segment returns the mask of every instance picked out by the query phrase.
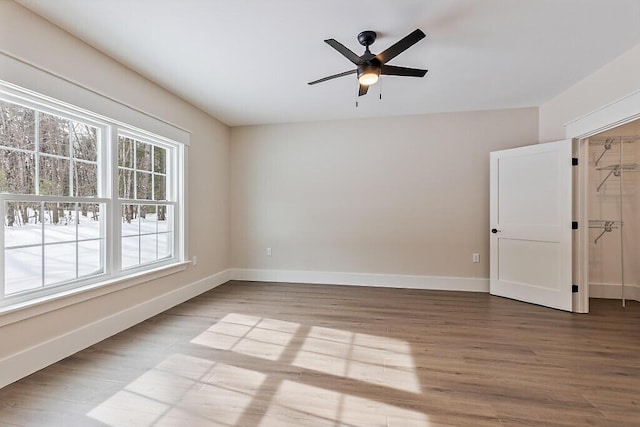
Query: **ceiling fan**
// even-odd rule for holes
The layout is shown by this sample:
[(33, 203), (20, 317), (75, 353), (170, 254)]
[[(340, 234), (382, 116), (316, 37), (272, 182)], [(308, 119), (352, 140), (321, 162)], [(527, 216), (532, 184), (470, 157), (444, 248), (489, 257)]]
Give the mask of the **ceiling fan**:
[(361, 45), (365, 46), (365, 52), (360, 57), (356, 54), (339, 42), (334, 39), (323, 40), (335, 49), (355, 65), (356, 69), (351, 70), (322, 78), (308, 83), (312, 85), (336, 78), (353, 74), (357, 74), (359, 85), (358, 97), (366, 94), (370, 85), (375, 84), (378, 80), (380, 75), (390, 75), (414, 77), (422, 77), (426, 74), (428, 70), (395, 66), (385, 64), (425, 37), (425, 34), (419, 29), (417, 29), (382, 52), (376, 55), (370, 52), (369, 48), (375, 41), (377, 36), (376, 32), (370, 30), (364, 31), (358, 34), (358, 40)]

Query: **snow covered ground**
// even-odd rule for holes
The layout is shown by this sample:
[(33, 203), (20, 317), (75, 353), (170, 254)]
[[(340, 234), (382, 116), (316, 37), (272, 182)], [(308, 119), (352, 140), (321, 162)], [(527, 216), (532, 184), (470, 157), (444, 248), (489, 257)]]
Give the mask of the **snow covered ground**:
[[(5, 287), (5, 295), (15, 294), (20, 292), (58, 284), (104, 272), (104, 238), (102, 222), (81, 216), (78, 224), (72, 215), (58, 224), (53, 224), (47, 221), (43, 224), (4, 225), (5, 249), (4, 269)], [(151, 262), (171, 256), (173, 244), (173, 234), (169, 229), (170, 221), (157, 221), (156, 214), (147, 214), (145, 218), (139, 218), (130, 223), (122, 222), (122, 269)]]

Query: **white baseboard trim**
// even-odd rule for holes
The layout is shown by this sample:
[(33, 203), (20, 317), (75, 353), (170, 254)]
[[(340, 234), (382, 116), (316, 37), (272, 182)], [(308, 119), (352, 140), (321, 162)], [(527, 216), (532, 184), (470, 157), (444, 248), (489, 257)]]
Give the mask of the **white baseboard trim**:
[(382, 274), (354, 273), (309, 271), (254, 269), (231, 269), (231, 280), (276, 282), (318, 284), (347, 285), (381, 287), (455, 291), (489, 292), (489, 278), (474, 278), (439, 276), (402, 275)]
[(50, 339), (37, 345), (6, 357), (0, 360), (0, 388), (1, 388), (56, 362), (75, 353), (122, 331), (179, 304), (218, 286), (230, 280), (231, 270), (226, 270), (152, 299), (89, 324), (84, 325), (79, 328), (65, 334)]
[[(589, 283), (589, 297), (592, 298), (618, 299), (622, 299), (622, 287), (620, 284), (610, 283)], [(640, 302), (640, 285), (634, 284), (628, 284), (624, 286), (624, 295), (626, 300), (635, 300)]]

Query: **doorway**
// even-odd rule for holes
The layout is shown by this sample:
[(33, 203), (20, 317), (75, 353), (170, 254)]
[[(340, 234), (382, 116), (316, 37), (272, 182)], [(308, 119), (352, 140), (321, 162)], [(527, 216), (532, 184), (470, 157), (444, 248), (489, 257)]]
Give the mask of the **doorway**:
[[(578, 313), (589, 313), (590, 282), (590, 245), (596, 245), (595, 240), (599, 235), (598, 244), (604, 237), (610, 237), (617, 229), (619, 246), (617, 253), (602, 245), (592, 251), (594, 259), (600, 253), (600, 270), (595, 271), (592, 276), (600, 275), (602, 282), (593, 282), (593, 296), (622, 297), (624, 288), (624, 300), (640, 300), (640, 270), (637, 259), (640, 254), (640, 244), (636, 244), (640, 219), (640, 177), (634, 170), (640, 168), (640, 146), (636, 149), (636, 136), (640, 134), (640, 90), (566, 124), (564, 133), (568, 139), (563, 142), (540, 144), (548, 147), (559, 144), (571, 145), (570, 155), (561, 164), (579, 166), (569, 168), (573, 170), (569, 188), (563, 190), (562, 199), (574, 204), (568, 215), (564, 213), (549, 217), (547, 223), (569, 227), (576, 231), (568, 244), (569, 256), (567, 261), (560, 259), (559, 263), (569, 267), (570, 274), (559, 274), (552, 290), (563, 298), (569, 297), (570, 301), (561, 307), (531, 298), (529, 290), (532, 286), (500, 286), (501, 272), (519, 271), (535, 264), (536, 257), (519, 256), (515, 261), (508, 259), (499, 260), (500, 241), (510, 237), (511, 231), (504, 228), (500, 220), (498, 201), (506, 202), (500, 194), (500, 181), (511, 182), (500, 170), (501, 155), (505, 154), (512, 157), (532, 148), (524, 147), (515, 149), (510, 153), (493, 152), (491, 158), (490, 201), (490, 241), (491, 253), (490, 276), (490, 293)], [(597, 202), (597, 197), (590, 197), (593, 187), (589, 177), (599, 181), (595, 183), (595, 192), (605, 191), (599, 197), (605, 201)], [(526, 281), (514, 276), (509, 281), (518, 285), (536, 285), (535, 281)], [(630, 142), (619, 142), (629, 136), (634, 137), (633, 147), (624, 155), (624, 148)], [(618, 260), (619, 273), (616, 281), (613, 270), (610, 259)], [(617, 163), (611, 150), (616, 143), (620, 146)], [(633, 174), (634, 180), (625, 183), (625, 173)], [(616, 197), (613, 188), (613, 182), (618, 182), (618, 192)], [(538, 240), (526, 235), (519, 240)], [(526, 184), (545, 182), (533, 179)], [(627, 245), (633, 248), (631, 253), (627, 253)], [(533, 165), (528, 163), (526, 169), (531, 170)], [(618, 213), (611, 208), (619, 205)], [(635, 228), (630, 234), (632, 220)], [(502, 292), (502, 288), (508, 288), (509, 293)], [(612, 146), (605, 150), (605, 143)], [(631, 273), (626, 273), (630, 269), (636, 269)], [(598, 157), (590, 157), (590, 148), (593, 155)], [(590, 208), (590, 202), (596, 206)], [(634, 188), (629, 189), (629, 182)], [(610, 185), (609, 190), (603, 188)]]
[[(565, 137), (574, 140), (574, 157), (579, 157), (579, 164), (574, 173), (574, 219), (583, 225), (574, 236), (573, 249), (573, 278), (578, 292), (574, 293), (572, 312), (589, 313), (589, 249), (590, 231), (588, 227), (589, 215), (589, 163), (589, 138), (600, 136), (608, 131), (614, 131), (624, 125), (640, 120), (640, 90), (565, 124)], [(637, 260), (629, 261), (635, 264)]]
[(578, 245), (578, 256), (582, 258), (582, 282), (586, 288), (588, 298), (603, 298), (620, 300), (623, 307), (630, 300), (640, 301), (640, 266), (637, 261), (640, 255), (640, 247), (637, 243), (640, 237), (640, 143), (640, 119), (591, 136), (580, 141), (583, 164), (583, 172), (578, 179), (582, 181), (583, 210), (585, 214), (581, 241)]

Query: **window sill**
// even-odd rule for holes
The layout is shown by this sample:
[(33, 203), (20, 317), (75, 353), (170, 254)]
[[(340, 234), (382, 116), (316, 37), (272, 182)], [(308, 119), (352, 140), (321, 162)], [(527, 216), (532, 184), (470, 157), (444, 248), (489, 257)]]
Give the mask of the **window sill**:
[(31, 300), (9, 305), (4, 307), (0, 307), (0, 327), (4, 326), (66, 307), (75, 304), (99, 297), (134, 286), (154, 280), (186, 270), (191, 261), (184, 261), (165, 266), (117, 278), (102, 282), (81, 287)]

